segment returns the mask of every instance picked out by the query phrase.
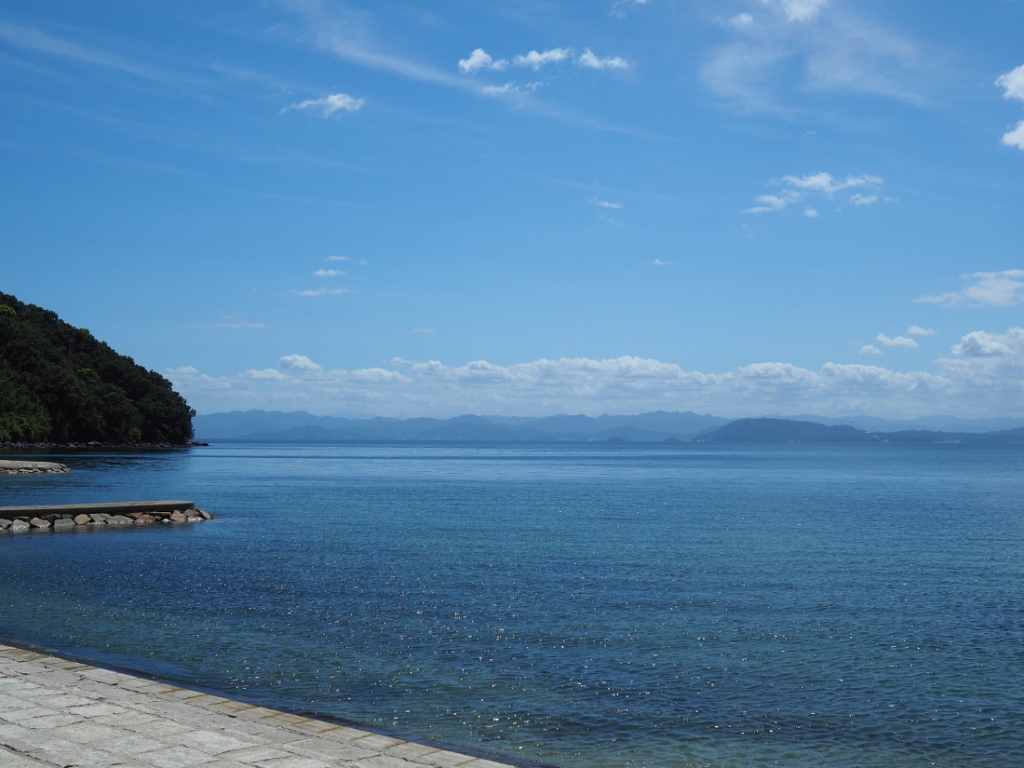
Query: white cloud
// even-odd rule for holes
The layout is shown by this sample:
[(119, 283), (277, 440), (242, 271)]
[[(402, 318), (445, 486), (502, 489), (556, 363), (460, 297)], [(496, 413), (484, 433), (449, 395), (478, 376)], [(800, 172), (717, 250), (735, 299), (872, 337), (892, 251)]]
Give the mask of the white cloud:
[(761, 213), (780, 211), (786, 208), (791, 204), (799, 201), (803, 196), (791, 190), (785, 190), (778, 195), (762, 195), (755, 198), (758, 205), (743, 212), (756, 214)]
[(1000, 76), (996, 81), (996, 85), (1004, 88), (1004, 98), (1024, 101), (1024, 64), (1009, 72)]
[(550, 63), (559, 63), (569, 58), (572, 54), (572, 50), (567, 48), (556, 48), (544, 51), (543, 53), (533, 50), (524, 55), (516, 55), (513, 60), (514, 65), (520, 67), (529, 67), (535, 70), (535, 71)]
[(338, 295), (351, 292), (351, 289), (339, 288), (319, 288), (317, 289), (297, 290), (293, 291), (294, 295), (305, 297), (318, 297), (330, 295)]
[(341, 270), (333, 269), (320, 269), (313, 272), (312, 275), (316, 277), (334, 277), (344, 275), (347, 273)]
[(913, 339), (903, 336), (898, 336), (894, 338), (889, 337), (883, 333), (879, 333), (876, 338), (878, 342), (887, 347), (910, 348), (919, 348), (919, 343)]
[(1007, 146), (1015, 147), (1024, 151), (1024, 121), (1019, 121), (1015, 129), (1006, 133), (1002, 138), (1002, 143)]
[(500, 71), (505, 69), (508, 65), (508, 61), (503, 59), (495, 60), (481, 48), (476, 48), (468, 58), (459, 60), (458, 64), (459, 70), (465, 74), (471, 74), (483, 69)]
[(416, 328), (412, 329), (412, 333), (417, 334), (430, 334), (434, 333), (435, 329), (433, 328)]
[(303, 101), (292, 105), (281, 111), (294, 110), (299, 110), (315, 112), (326, 118), (339, 111), (355, 112), (362, 108), (365, 102), (363, 99), (357, 99), (343, 93), (337, 93), (319, 99)]
[[(853, 188), (881, 186), (884, 182), (883, 178), (872, 175), (848, 176), (844, 179), (837, 179), (827, 172), (821, 172), (804, 176), (787, 175), (774, 182), (789, 187), (778, 194), (757, 196), (754, 201), (759, 204), (743, 212), (750, 213), (761, 213), (781, 211), (790, 205), (805, 199), (808, 194), (819, 194), (831, 199), (839, 191)], [(858, 194), (851, 198), (856, 205), (867, 205), (877, 201), (877, 196), (865, 197)], [(809, 206), (804, 212), (809, 218), (816, 218), (819, 214), (818, 210)]]
[(933, 336), (937, 334), (936, 330), (930, 329), (926, 329), (917, 325), (912, 325), (906, 332), (908, 336)]
[[(404, 366), (404, 372), (379, 368), (325, 371), (296, 365), (281, 372), (252, 370), (233, 376), (211, 377), (189, 367), (172, 369), (166, 375), (200, 412), (253, 408), (288, 410), (304, 409), (321, 414), (348, 410), (378, 415), (452, 415), (475, 412), (534, 415), (558, 413), (636, 413), (654, 410), (691, 410), (729, 416), (818, 412), (830, 414), (858, 413), (903, 417), (945, 413), (966, 416), (1024, 416), (1024, 328), (1013, 328), (1002, 334), (977, 331), (965, 335), (938, 364), (939, 373), (895, 371), (873, 365), (825, 363), (817, 371), (779, 362), (756, 363), (723, 373), (703, 373), (654, 359), (623, 357), (612, 359), (563, 358), (500, 366), (481, 360), (454, 367), (435, 360), (422, 362), (393, 360), (391, 366)], [(881, 350), (866, 344), (860, 352), (876, 356)]]
[(882, 351), (878, 348), (873, 345), (865, 345), (860, 348), (859, 354), (866, 355), (881, 355)]
[(674, 262), (670, 261), (665, 261), (655, 258), (651, 263), (656, 266), (672, 266)]
[(994, 306), (1012, 306), (1024, 302), (1024, 270), (1006, 270), (998, 272), (981, 272), (963, 275), (963, 279), (972, 280), (973, 284), (961, 290), (933, 296), (922, 296), (913, 301), (920, 303), (932, 303), (950, 306), (967, 305)]
[(821, 192), (831, 197), (835, 192), (850, 188), (866, 186), (879, 186), (884, 183), (883, 179), (877, 176), (869, 175), (855, 176), (847, 176), (845, 180), (837, 180), (830, 173), (823, 172), (800, 177), (789, 175), (783, 177), (782, 181), (796, 188)]
[(586, 48), (578, 60), (578, 64), (583, 67), (600, 70), (609, 69), (621, 69), (629, 67), (629, 63), (624, 59), (618, 56), (612, 57), (599, 57), (593, 54), (589, 48)]
[(334, 255), (326, 258), (326, 261), (333, 262), (342, 262), (349, 261), (351, 257)]
[(823, 8), (827, 5), (828, 0), (760, 0), (764, 5), (773, 5), (780, 8), (790, 22), (804, 22), (812, 20), (818, 16)]
[(879, 198), (877, 195), (872, 195), (866, 196), (858, 193), (851, 196), (850, 200), (854, 205), (861, 206), (869, 206), (878, 202)]
[(596, 195), (589, 200), (590, 204), (607, 209), (621, 210), (624, 205), (618, 202), (603, 200)]
[(279, 367), (284, 370), (309, 371), (319, 371), (323, 368), (308, 357), (301, 355), (293, 354), (281, 358), (279, 362)]
[(727, 22), (732, 26), (738, 28), (744, 28), (750, 26), (754, 21), (754, 17), (748, 13), (741, 13), (731, 17)]

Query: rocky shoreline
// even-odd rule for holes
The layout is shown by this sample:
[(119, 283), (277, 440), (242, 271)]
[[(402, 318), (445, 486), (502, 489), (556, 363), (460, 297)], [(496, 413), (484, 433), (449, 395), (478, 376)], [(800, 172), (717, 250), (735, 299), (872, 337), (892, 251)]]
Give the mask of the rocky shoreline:
[(161, 524), (196, 523), (213, 519), (213, 515), (203, 510), (176, 510), (169, 512), (158, 511), (135, 513), (124, 515), (110, 515), (105, 513), (81, 514), (73, 516), (69, 514), (52, 514), (39, 517), (19, 516), (12, 519), (0, 517), (0, 532), (20, 533), (35, 530), (64, 530), (85, 527), (93, 528), (103, 526), (119, 527), (124, 526), (139, 526)]

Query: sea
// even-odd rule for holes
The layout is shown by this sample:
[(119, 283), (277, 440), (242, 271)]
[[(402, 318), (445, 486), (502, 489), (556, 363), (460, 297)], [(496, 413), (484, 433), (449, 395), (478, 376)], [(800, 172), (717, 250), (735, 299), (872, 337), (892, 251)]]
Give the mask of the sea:
[(776, 766), (1004, 768), (1024, 764), (1024, 448), (955, 445), (873, 446), (712, 446), (696, 444), (374, 444), (324, 445), (226, 443), (189, 449), (129, 454), (93, 453), (64, 456), (73, 474), (0, 477), (0, 505), (188, 498), (217, 517), (203, 524), (0, 536), (0, 640), (296, 713), (309, 714), (525, 766), (710, 768)]

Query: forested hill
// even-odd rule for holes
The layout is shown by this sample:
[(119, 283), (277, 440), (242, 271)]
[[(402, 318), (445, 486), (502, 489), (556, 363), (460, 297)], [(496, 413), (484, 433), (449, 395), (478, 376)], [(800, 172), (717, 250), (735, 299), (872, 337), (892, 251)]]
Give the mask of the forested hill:
[(166, 379), (118, 353), (83, 329), (78, 329), (60, 320), (56, 313), (20, 301), (0, 291), (0, 442), (48, 442), (161, 443), (186, 444), (191, 440), (193, 411)]

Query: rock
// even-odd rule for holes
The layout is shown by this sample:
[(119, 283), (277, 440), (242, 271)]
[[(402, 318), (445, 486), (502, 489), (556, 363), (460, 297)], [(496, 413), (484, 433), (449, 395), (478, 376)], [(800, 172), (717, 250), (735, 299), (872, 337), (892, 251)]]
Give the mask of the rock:
[(73, 520), (71, 520), (64, 518), (53, 521), (53, 529), (63, 529), (74, 528), (76, 524)]
[(4, 518), (0, 518), (0, 530), (5, 530), (11, 527), (12, 521), (8, 519)]
[(30, 529), (31, 526), (27, 522), (20, 520), (15, 520), (12, 524), (10, 530), (14, 532), (22, 532)]
[(209, 520), (213, 519), (213, 515), (208, 512), (203, 510), (198, 510), (199, 516), (205, 520)]
[(191, 523), (197, 523), (202, 521), (201, 517), (192, 515), (194, 516), (186, 516), (186, 522)]
[(36, 528), (41, 529), (45, 529), (50, 528), (51, 524), (48, 520), (40, 519), (42, 518), (34, 517), (29, 522), (30, 526)]
[(85, 525), (91, 521), (90, 515), (86, 514), (80, 514), (75, 516), (73, 521), (77, 525)]
[(135, 525), (148, 525), (156, 522), (156, 518), (151, 515), (147, 514), (141, 514), (135, 518)]
[(175, 510), (171, 514), (169, 518), (171, 522), (183, 522), (187, 519), (185, 515), (179, 511)]
[(114, 515), (106, 521), (108, 525), (120, 526), (133, 524), (131, 523), (135, 522), (128, 517), (121, 515)]
[(90, 516), (94, 522), (105, 523), (110, 517), (110, 515), (103, 513), (95, 513)]

